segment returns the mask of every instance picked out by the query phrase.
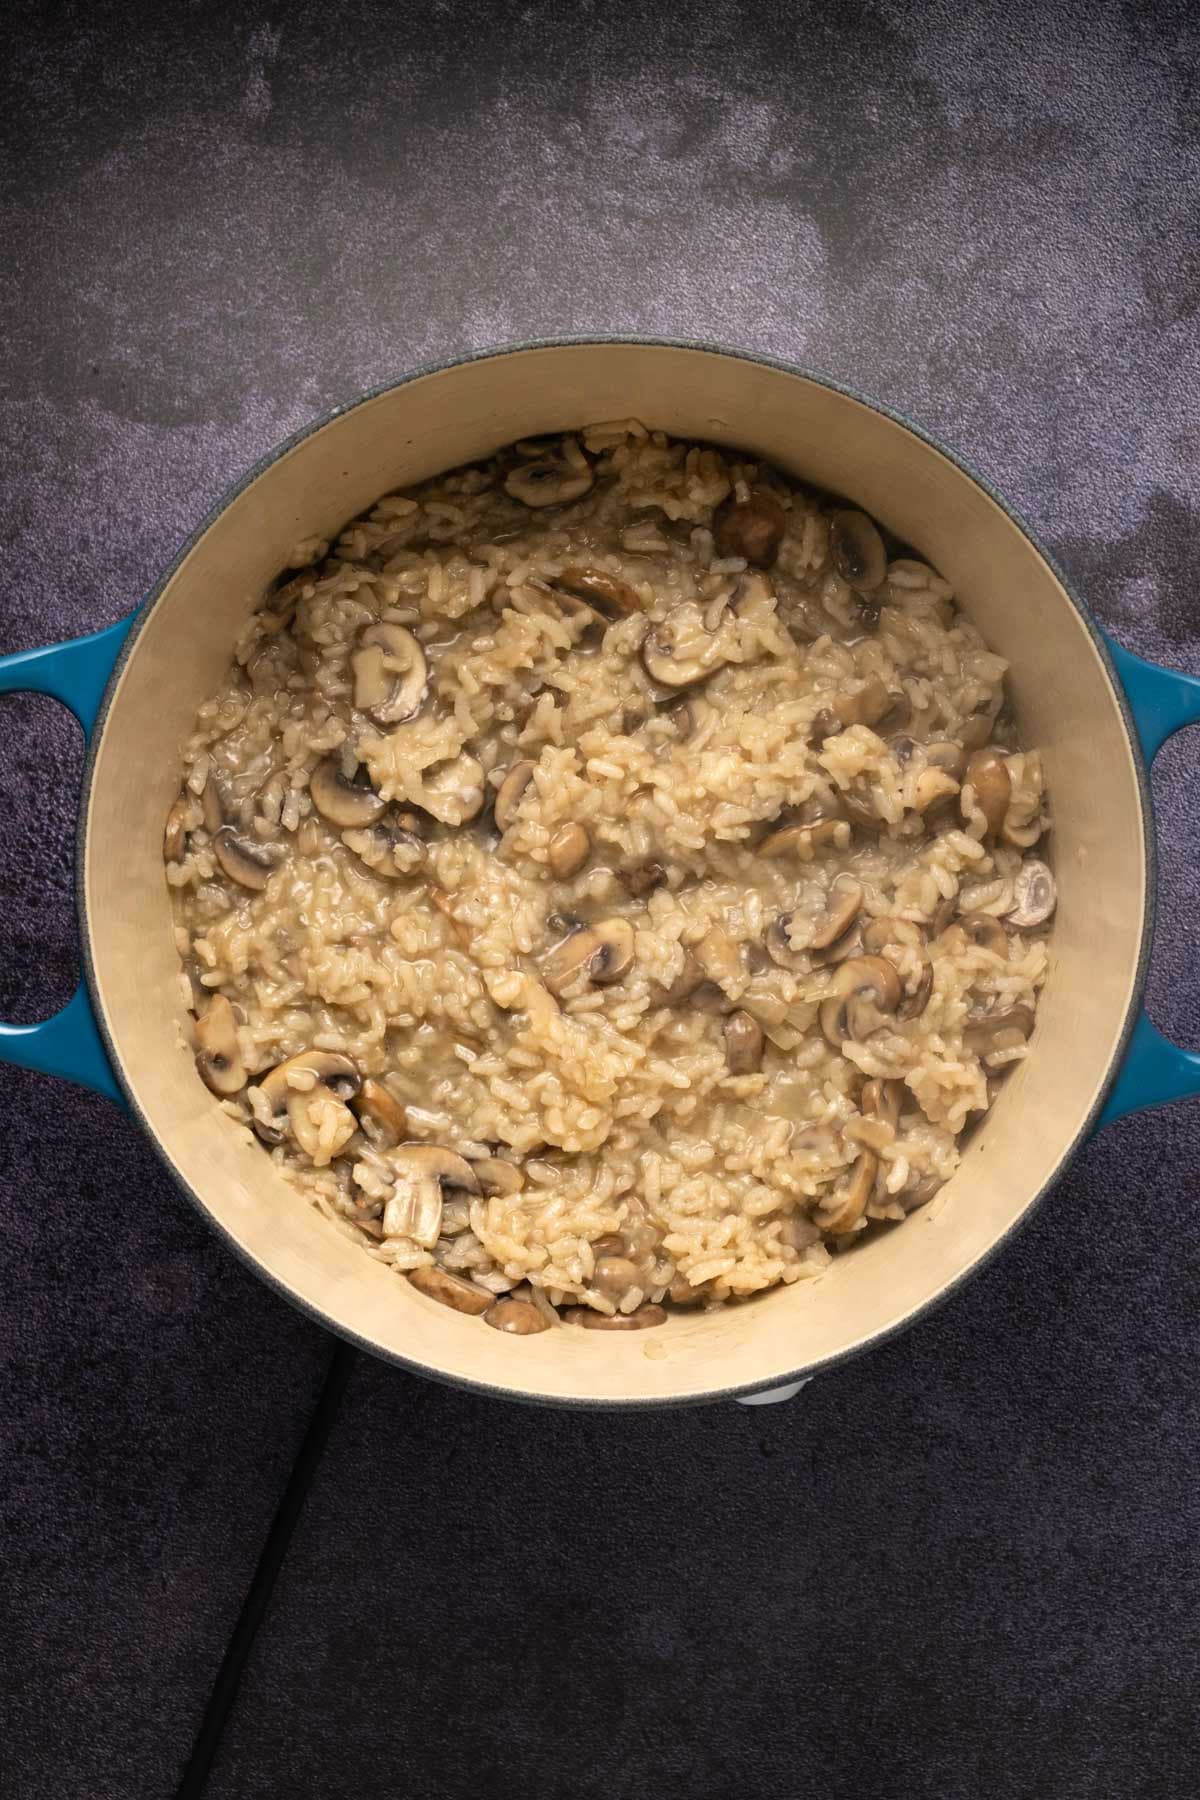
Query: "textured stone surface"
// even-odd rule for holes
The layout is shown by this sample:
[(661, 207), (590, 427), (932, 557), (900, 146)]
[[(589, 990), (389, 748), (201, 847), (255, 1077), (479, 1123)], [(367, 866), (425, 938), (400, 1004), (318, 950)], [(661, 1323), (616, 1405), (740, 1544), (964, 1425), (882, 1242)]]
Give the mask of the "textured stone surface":
[[(110, 3), (14, 13), (0, 129), (4, 413), (0, 652), (97, 627), (120, 616), (235, 474), (312, 413), (421, 360), (500, 339), (596, 329), (715, 337), (802, 360), (887, 399), (971, 457), (1056, 551), (1098, 613), (1135, 649), (1200, 673), (1197, 23), (1190, 4), (729, 6), (465, 5), (141, 8)], [(931, 1320), (775, 1413), (710, 1410), (651, 1420), (577, 1419), (485, 1406), (369, 1366), (360, 1370), (244, 1693), (214, 1786), (222, 1795), (526, 1794), (560, 1760), (581, 1796), (656, 1792), (1191, 1795), (1195, 1784), (1196, 1369), (1200, 1108), (1123, 1123), (1095, 1143), (1011, 1252)], [(5, 1284), (4, 1602), (14, 1669), (0, 1781), (21, 1797), (169, 1793), (327, 1352), (319, 1334), (253, 1283), (208, 1236), (123, 1118), (77, 1092), (21, 1075), (7, 1081), (0, 1182)], [(0, 1016), (35, 1018), (71, 986), (70, 793), (81, 759), (71, 727), (50, 705), (0, 700)], [(1150, 993), (1160, 1022), (1199, 1044), (1196, 733), (1170, 747), (1155, 772), (1164, 847), (1162, 922)]]

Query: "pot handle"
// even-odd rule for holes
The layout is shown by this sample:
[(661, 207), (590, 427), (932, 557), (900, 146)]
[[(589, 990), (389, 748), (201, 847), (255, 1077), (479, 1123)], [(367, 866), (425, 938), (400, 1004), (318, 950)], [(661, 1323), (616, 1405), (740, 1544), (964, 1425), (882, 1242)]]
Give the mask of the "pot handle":
[[(69, 641), (0, 658), (0, 694), (21, 691), (41, 693), (61, 701), (74, 714), (89, 739), (115, 664), (133, 622), (132, 615), (101, 631)], [(72, 1080), (121, 1104), (125, 1104), (100, 1036), (85, 985), (81, 983), (64, 1009), (45, 1021), (25, 1027), (0, 1023), (0, 1062)]]
[[(1128, 1113), (1200, 1095), (1200, 1055), (1172, 1044), (1143, 1013), (1137, 1021), (1126, 1056), (1099, 1120), (1101, 1127)], [(1167, 739), (1177, 731), (1200, 720), (1200, 679), (1155, 665), (1131, 653), (1109, 637), (1108, 647), (1127, 697), (1148, 766)]]

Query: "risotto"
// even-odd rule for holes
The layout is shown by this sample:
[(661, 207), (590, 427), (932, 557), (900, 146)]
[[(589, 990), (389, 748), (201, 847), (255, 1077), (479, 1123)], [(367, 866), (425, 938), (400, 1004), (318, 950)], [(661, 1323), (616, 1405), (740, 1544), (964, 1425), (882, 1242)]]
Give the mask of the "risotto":
[(199, 1077), (298, 1190), (425, 1296), (518, 1335), (566, 1323), (619, 1330), (661, 1325), (673, 1306), (715, 1306), (821, 1274), (835, 1255), (929, 1201), (956, 1168), (961, 1134), (986, 1111), (1008, 1066), (1028, 1054), (1056, 884), (1036, 851), (1048, 824), (1038, 752), (1019, 746), (1004, 695), (1005, 664), (957, 611), (949, 584), (861, 513), (737, 453), (670, 440), (631, 419), (510, 447), (489, 461), (383, 498), (335, 540), (302, 543), (243, 630), (227, 680), (199, 712), (164, 842)]

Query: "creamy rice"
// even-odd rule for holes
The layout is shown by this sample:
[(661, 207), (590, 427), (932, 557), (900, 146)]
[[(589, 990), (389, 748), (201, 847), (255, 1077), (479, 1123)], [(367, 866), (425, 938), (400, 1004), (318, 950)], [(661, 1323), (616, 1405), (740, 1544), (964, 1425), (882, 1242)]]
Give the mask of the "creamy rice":
[(424, 1293), (514, 1332), (547, 1328), (562, 1306), (587, 1325), (661, 1323), (661, 1304), (719, 1304), (822, 1273), (833, 1253), (927, 1201), (957, 1166), (961, 1133), (986, 1110), (1006, 1066), (1024, 1056), (1046, 963), (1054, 878), (1034, 853), (1047, 825), (1038, 753), (1019, 749), (1004, 697), (1005, 666), (957, 611), (947, 582), (859, 515), (735, 453), (675, 442), (624, 421), (533, 444), (381, 500), (335, 542), (306, 541), (241, 633), (228, 679), (199, 712), (167, 830), (167, 865), (202, 1076), (307, 1199), (358, 1231), (366, 1253), (411, 1276)]

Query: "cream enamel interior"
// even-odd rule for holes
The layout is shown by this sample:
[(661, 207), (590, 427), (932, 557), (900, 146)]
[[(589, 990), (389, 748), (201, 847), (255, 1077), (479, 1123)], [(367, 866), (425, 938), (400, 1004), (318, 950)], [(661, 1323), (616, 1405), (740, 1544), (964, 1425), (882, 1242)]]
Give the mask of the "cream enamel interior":
[[(1109, 1075), (1135, 992), (1146, 902), (1147, 870), (1141, 792), (1121, 709), (1093, 639), (1050, 569), (1001, 508), (944, 455), (870, 407), (796, 374), (715, 352), (651, 345), (589, 343), (508, 352), (422, 376), (343, 413), (274, 462), (234, 499), (191, 550), (135, 639), (98, 740), (88, 804), (84, 873), (87, 935), (100, 1009), (121, 1073), (174, 1168), (223, 1232), (282, 1290), (370, 1348), (450, 1378), (538, 1399), (643, 1404), (782, 1382), (893, 1329), (965, 1274), (1009, 1230), (1056, 1171)], [(178, 749), (201, 699), (218, 684), (240, 624), (299, 537), (333, 532), (382, 493), (486, 454), (514, 439), (632, 414), (675, 435), (743, 447), (855, 501), (920, 550), (947, 578), (993, 648), (1008, 658), (1022, 737), (1044, 751), (1061, 903), (1032, 1048), (969, 1143), (960, 1171), (932, 1206), (840, 1260), (827, 1276), (715, 1314), (676, 1316), (666, 1330), (615, 1336), (566, 1330), (510, 1341), (420, 1296), (307, 1206), (212, 1102), (181, 1043), (177, 969), (161, 855), (163, 821), (178, 779)]]

